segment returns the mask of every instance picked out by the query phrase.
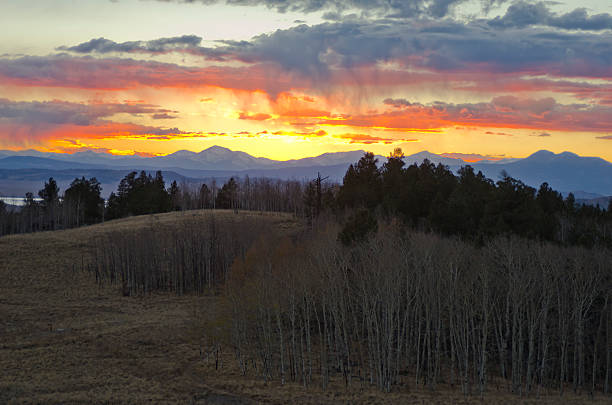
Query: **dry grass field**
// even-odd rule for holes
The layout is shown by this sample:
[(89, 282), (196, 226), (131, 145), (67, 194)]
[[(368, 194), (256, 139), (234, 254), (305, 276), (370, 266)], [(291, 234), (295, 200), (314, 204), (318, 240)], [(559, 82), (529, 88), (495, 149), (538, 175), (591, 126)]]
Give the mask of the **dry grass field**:
[(332, 382), (332, 389), (324, 392), (316, 388), (304, 389), (297, 384), (266, 383), (256, 377), (241, 377), (229, 350), (222, 351), (222, 365), (216, 370), (214, 361), (202, 355), (207, 349), (205, 342), (209, 320), (215, 317), (220, 300), (213, 296), (177, 296), (173, 294), (158, 294), (142, 297), (123, 297), (118, 286), (97, 286), (93, 275), (80, 271), (80, 263), (91, 251), (95, 236), (107, 232), (141, 227), (156, 223), (170, 224), (196, 216), (215, 215), (222, 221), (235, 221), (247, 215), (264, 215), (282, 232), (298, 229), (300, 224), (287, 215), (201, 211), (130, 218), (72, 230), (12, 236), (0, 238), (0, 403), (71, 404), (93, 403), (98, 404), (181, 403), (193, 404), (290, 403), (371, 403), (444, 404), (489, 403), (504, 404), (609, 403), (610, 398), (566, 395), (562, 398), (552, 392), (539, 398), (519, 398), (496, 390), (484, 396), (463, 397), (459, 389), (441, 389), (434, 393), (414, 386), (384, 394), (368, 387), (355, 386), (347, 391), (340, 382)]

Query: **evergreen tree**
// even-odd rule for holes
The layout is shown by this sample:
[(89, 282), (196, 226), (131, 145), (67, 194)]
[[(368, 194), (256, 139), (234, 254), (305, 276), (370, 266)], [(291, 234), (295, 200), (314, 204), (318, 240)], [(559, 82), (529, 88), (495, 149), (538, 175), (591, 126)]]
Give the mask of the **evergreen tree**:
[(88, 180), (83, 177), (80, 179), (75, 179), (64, 193), (64, 204), (68, 207), (66, 208), (74, 214), (75, 225), (78, 226), (85, 224), (92, 224), (102, 220), (104, 205), (104, 201), (101, 197), (101, 185), (95, 177)]
[(345, 174), (343, 182), (338, 195), (338, 203), (340, 207), (363, 207), (369, 209), (373, 209), (380, 203), (381, 197), (381, 185), (382, 187), (380, 172), (377, 166), (377, 160), (372, 152), (366, 152), (355, 166), (351, 165)]
[(176, 181), (172, 181), (170, 188), (168, 191), (168, 195), (169, 194), (172, 206), (172, 210), (176, 211), (181, 210), (180, 191), (180, 190)]
[(24, 200), (24, 205), (21, 211), (25, 218), (26, 226), (26, 232), (32, 232), (36, 231), (40, 229), (40, 225), (39, 220), (40, 205), (34, 198), (34, 194), (30, 192), (26, 192)]
[(208, 208), (212, 205), (210, 204), (211, 196), (211, 192), (207, 185), (206, 184), (202, 184), (199, 190), (198, 203), (198, 208), (202, 209), (204, 208)]
[(563, 209), (563, 199), (561, 194), (552, 189), (547, 183), (543, 183), (540, 187), (536, 196), (536, 200), (539, 210), (538, 215), (539, 219), (537, 224), (538, 228), (538, 233), (540, 237), (546, 240), (552, 240), (555, 238), (560, 226), (559, 217)]
[(223, 186), (217, 195), (216, 202), (216, 208), (223, 209), (235, 209), (237, 206), (237, 201), (238, 187), (237, 183), (232, 176)]
[(122, 179), (119, 185), (116, 193), (112, 193), (108, 201), (106, 217), (110, 219), (123, 217), (131, 215), (139, 215), (166, 212), (172, 210), (172, 200), (165, 188), (165, 183), (161, 171), (157, 171), (155, 178), (143, 171), (137, 176), (137, 172), (131, 172)]
[(486, 205), (491, 193), (495, 188), (493, 182), (485, 177), (481, 172), (475, 173), (473, 168), (468, 165), (459, 169), (458, 174), (457, 184), (448, 198), (448, 202), (445, 210), (440, 212), (433, 219), (437, 229), (445, 233), (452, 234), (458, 234), (466, 237), (475, 239), (479, 237), (479, 232), (480, 224), (484, 215)]
[(45, 187), (38, 192), (39, 197), (42, 199), (41, 204), (44, 214), (44, 225), (45, 229), (50, 229), (55, 230), (57, 226), (57, 220), (60, 202), (59, 197), (59, 193), (60, 191), (55, 180), (51, 177), (48, 182), (45, 182), (44, 186)]
[(506, 175), (503, 179), (497, 182), (497, 186), (488, 202), (483, 223), (482, 232), (490, 234), (515, 234), (523, 236), (532, 237), (537, 236), (537, 231), (538, 209), (535, 199), (535, 189), (526, 185), (522, 182)]
[(404, 167), (405, 163), (403, 160), (404, 154), (400, 148), (395, 148), (393, 152), (388, 156), (386, 164), (384, 162), (381, 172), (382, 184), (383, 204), (387, 212), (392, 213), (396, 213), (400, 205), (403, 194), (406, 191), (404, 185)]

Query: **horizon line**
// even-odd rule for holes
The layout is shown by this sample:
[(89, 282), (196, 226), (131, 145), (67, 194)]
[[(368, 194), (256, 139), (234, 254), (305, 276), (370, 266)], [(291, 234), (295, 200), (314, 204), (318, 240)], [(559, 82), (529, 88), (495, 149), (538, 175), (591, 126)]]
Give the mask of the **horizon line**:
[[(211, 149), (223, 149), (231, 152), (244, 153), (256, 159), (264, 159), (276, 162), (289, 162), (320, 157), (324, 155), (344, 153), (359, 152), (365, 153), (370, 152), (375, 154), (375, 156), (387, 158), (388, 156), (377, 154), (366, 149), (358, 149), (328, 152), (324, 152), (318, 155), (282, 160), (275, 159), (263, 156), (257, 156), (243, 150), (236, 150), (226, 147), (218, 145), (213, 145), (198, 152), (187, 149), (181, 149), (165, 154), (154, 154), (140, 153), (133, 151), (130, 153), (113, 153), (109, 150), (97, 150), (86, 148), (82, 150), (69, 151), (53, 150), (40, 150), (35, 148), (23, 149), (0, 149), (0, 152), (21, 153), (25, 153), (31, 151), (43, 154), (62, 155), (67, 155), (71, 156), (76, 154), (89, 152), (98, 155), (119, 158), (123, 157), (128, 158), (143, 158), (166, 157), (181, 152), (189, 152), (197, 155)], [(507, 156), (502, 154), (494, 155), (484, 155), (473, 152), (448, 152), (436, 153), (425, 149), (414, 153), (405, 154), (405, 158), (424, 153), (429, 153), (445, 159), (461, 160), (466, 163), (477, 163), (481, 161), (498, 161), (508, 159), (524, 159), (541, 152), (549, 152), (556, 156), (568, 153), (585, 158), (597, 158), (612, 164), (612, 162), (607, 160), (600, 156), (591, 156), (583, 155), (567, 150), (557, 153), (547, 149), (539, 149), (522, 157), (512, 156)], [(390, 154), (394, 148), (392, 148), (389, 153)]]

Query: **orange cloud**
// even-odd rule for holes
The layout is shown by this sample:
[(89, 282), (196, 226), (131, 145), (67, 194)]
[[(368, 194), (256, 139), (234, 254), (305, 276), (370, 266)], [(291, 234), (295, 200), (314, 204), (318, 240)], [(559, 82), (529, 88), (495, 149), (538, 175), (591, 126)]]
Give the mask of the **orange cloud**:
[[(288, 131), (280, 130), (272, 133), (272, 135), (289, 136), (313, 137), (322, 137), (328, 135), (326, 131), (322, 130), (315, 131), (311, 132), (302, 132)], [(262, 134), (267, 134), (268, 132), (263, 130)]]
[(360, 144), (373, 144), (380, 143), (387, 144), (409, 142), (417, 142), (419, 139), (402, 139), (388, 138), (373, 136), (365, 134), (354, 134), (348, 133), (346, 134), (336, 135), (337, 138), (349, 140), (351, 144), (357, 143)]
[(77, 152), (90, 151), (103, 154), (103, 153), (121, 156), (132, 156), (151, 157), (161, 155), (159, 154), (151, 153), (128, 149), (118, 149), (96, 146), (95, 144), (85, 143), (78, 140), (61, 139), (57, 140), (52, 140), (49, 144), (49, 146), (38, 148), (41, 151), (48, 152), (72, 154)]
[(143, 87), (164, 88), (179, 88), (183, 90), (198, 89), (211, 86), (215, 87), (248, 91), (262, 91), (273, 95), (295, 88), (307, 88), (312, 84), (311, 80), (285, 71), (272, 64), (256, 64), (242, 67), (220, 66), (198, 67), (187, 67), (174, 64), (130, 59), (112, 58), (73, 57), (64, 55), (39, 57), (31, 56), (13, 59), (0, 59), (0, 81), (6, 84), (33, 87), (56, 87), (116, 91)]
[(612, 124), (612, 108), (603, 106), (573, 105), (558, 104), (553, 98), (527, 99), (510, 96), (496, 97), (489, 102), (456, 104), (437, 102), (427, 105), (396, 99), (385, 100), (385, 104), (393, 106), (393, 110), (378, 113), (342, 116), (316, 121), (319, 125), (363, 127), (410, 131), (422, 131), (447, 128), (456, 126), (498, 128), (518, 128), (544, 130), (607, 132)]
[(263, 121), (264, 121), (269, 119), (273, 117), (269, 114), (262, 113), (240, 112), (238, 118), (242, 120), (246, 120)]
[(101, 121), (94, 124), (83, 126), (72, 124), (66, 124), (40, 127), (36, 128), (13, 124), (0, 124), (0, 146), (22, 148), (43, 145), (60, 140), (68, 142), (75, 142), (79, 140), (123, 140), (130, 139), (153, 140), (168, 140), (186, 138), (202, 138), (225, 135), (220, 133), (195, 133), (182, 131), (176, 128), (163, 128), (127, 123), (119, 123), (108, 121)]

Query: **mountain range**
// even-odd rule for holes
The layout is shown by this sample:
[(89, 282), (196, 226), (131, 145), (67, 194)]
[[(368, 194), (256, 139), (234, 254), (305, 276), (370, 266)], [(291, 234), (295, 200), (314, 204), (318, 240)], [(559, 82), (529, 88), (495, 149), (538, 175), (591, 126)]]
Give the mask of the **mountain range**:
[[(279, 161), (259, 157), (217, 146), (213, 146), (198, 153), (184, 150), (164, 156), (151, 157), (131, 156), (119, 156), (89, 151), (66, 154), (29, 150), (16, 152), (0, 150), (0, 196), (21, 196), (26, 191), (37, 191), (46, 179), (53, 176), (64, 190), (74, 177), (95, 175), (102, 183), (105, 197), (115, 189), (120, 179), (131, 170), (162, 171), (168, 181), (176, 180), (180, 182), (197, 183), (211, 180), (224, 181), (231, 176), (244, 176), (302, 180), (315, 178), (319, 172), (333, 181), (341, 182), (349, 164), (357, 162), (365, 151), (326, 153), (319, 156), (293, 160)], [(440, 163), (454, 170), (469, 164), (493, 180), (498, 180), (503, 172), (536, 188), (545, 181), (553, 188), (565, 194), (573, 192), (578, 199), (591, 200), (612, 195), (612, 163), (596, 157), (582, 157), (570, 152), (556, 153), (543, 150), (521, 159), (505, 159), (498, 161), (483, 160), (475, 163), (470, 163), (458, 158), (447, 157), (425, 151), (404, 157), (406, 164), (420, 163), (427, 159), (436, 164)], [(382, 156), (377, 156), (380, 165), (387, 159)]]

